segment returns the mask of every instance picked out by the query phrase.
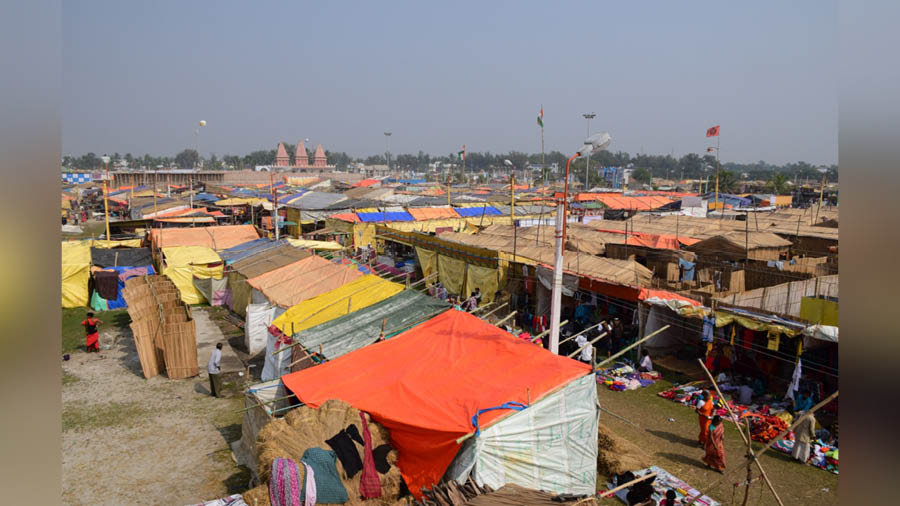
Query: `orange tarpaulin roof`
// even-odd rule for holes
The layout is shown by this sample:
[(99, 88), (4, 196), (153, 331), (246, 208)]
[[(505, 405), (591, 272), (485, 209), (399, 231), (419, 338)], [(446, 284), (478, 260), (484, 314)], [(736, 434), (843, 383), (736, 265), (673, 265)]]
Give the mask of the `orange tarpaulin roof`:
[(644, 300), (654, 298), (665, 300), (677, 300), (687, 302), (694, 306), (702, 307), (702, 303), (684, 296), (671, 292), (663, 290), (659, 290), (642, 288), (639, 295), (639, 300)]
[(379, 181), (375, 179), (364, 179), (352, 185), (352, 187), (368, 187), (377, 184)]
[[(657, 249), (671, 249), (678, 250), (682, 244), (688, 246), (699, 242), (699, 239), (683, 236), (681, 235), (677, 236), (670, 234), (654, 234), (643, 232), (637, 232), (629, 231), (627, 234), (627, 244)], [(625, 230), (620, 230), (597, 228), (596, 231), (601, 232), (621, 234), (626, 235)]]
[(216, 250), (224, 250), (259, 238), (255, 227), (251, 225), (225, 225), (194, 228), (173, 228), (151, 229), (150, 234), (151, 240), (156, 247), (189, 246), (204, 246)]
[(331, 218), (353, 223), (358, 223), (361, 221), (358, 216), (354, 213), (338, 213), (328, 216)]
[[(328, 399), (340, 399), (369, 414), (391, 432), (391, 444), (398, 450), (398, 465), (407, 484), (415, 497), (421, 497), (421, 487), (430, 487), (438, 482), (460, 448), (455, 439), (474, 431), (472, 418), (478, 410), (498, 406), (508, 402), (532, 403), (561, 386), (589, 373), (590, 365), (557, 355), (520, 339), (467, 313), (452, 309), (386, 341), (371, 345), (317, 366), (283, 376), (282, 381), (304, 404), (316, 408)], [(495, 410), (482, 413), (477, 420), (482, 429), (511, 411)]]
[(408, 208), (407, 211), (417, 221), (434, 219), (451, 218), (460, 218), (459, 214), (452, 208)]
[(249, 284), (264, 294), (269, 301), (281, 307), (290, 307), (303, 301), (335, 289), (364, 275), (358, 269), (348, 266), (334, 263), (321, 257), (314, 255), (247, 280)]

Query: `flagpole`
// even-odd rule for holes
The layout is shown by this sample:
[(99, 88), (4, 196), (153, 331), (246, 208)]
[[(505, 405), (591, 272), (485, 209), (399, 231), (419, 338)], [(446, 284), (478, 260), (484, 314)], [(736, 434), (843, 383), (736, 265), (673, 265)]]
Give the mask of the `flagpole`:
[[(715, 208), (718, 209), (719, 182), (719, 171), (720, 167), (719, 158), (719, 145), (720, 133), (718, 130), (716, 133), (717, 140), (716, 153), (717, 154), (716, 159), (717, 164), (716, 169), (715, 194)], [(722, 218), (724, 213), (724, 205), (719, 217)]]

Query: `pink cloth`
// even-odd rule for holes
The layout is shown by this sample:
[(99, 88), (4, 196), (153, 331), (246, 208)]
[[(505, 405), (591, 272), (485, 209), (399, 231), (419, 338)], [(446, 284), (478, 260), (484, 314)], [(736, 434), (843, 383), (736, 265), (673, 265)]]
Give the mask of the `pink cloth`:
[(304, 462), (306, 473), (305, 478), (306, 482), (305, 491), (305, 497), (304, 506), (315, 506), (316, 502), (316, 488), (314, 471), (309, 465)]
[(364, 444), (364, 455), (362, 475), (360, 481), (360, 492), (363, 499), (378, 498), (382, 496), (380, 480), (375, 466), (373, 453), (371, 436), (364, 413), (360, 412), (362, 421)]

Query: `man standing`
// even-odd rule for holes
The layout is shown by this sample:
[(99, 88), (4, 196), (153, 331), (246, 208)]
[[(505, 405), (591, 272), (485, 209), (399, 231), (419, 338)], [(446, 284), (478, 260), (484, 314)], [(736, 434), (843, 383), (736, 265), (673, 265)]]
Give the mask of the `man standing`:
[(815, 429), (816, 421), (812, 413), (806, 412), (801, 415), (801, 420), (795, 428), (794, 432), (795, 438), (792, 453), (793, 458), (805, 464), (809, 459), (811, 442), (815, 437)]
[(221, 351), (223, 344), (221, 343), (217, 343), (216, 348), (212, 351), (208, 366), (210, 385), (211, 396), (219, 397), (221, 393), (221, 380), (220, 375)]

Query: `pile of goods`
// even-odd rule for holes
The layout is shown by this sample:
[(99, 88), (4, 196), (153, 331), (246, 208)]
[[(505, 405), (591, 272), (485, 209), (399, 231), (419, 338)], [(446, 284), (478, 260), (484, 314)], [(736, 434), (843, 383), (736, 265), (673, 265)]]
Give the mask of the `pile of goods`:
[(652, 385), (661, 378), (661, 374), (655, 371), (651, 372), (637, 372), (632, 365), (625, 363), (617, 363), (612, 367), (601, 370), (597, 372), (597, 379), (598, 383), (604, 385), (611, 390), (616, 391), (634, 390)]
[[(699, 496), (701, 492), (691, 486), (686, 482), (676, 477), (663, 469), (656, 466), (649, 467), (614, 477), (606, 486), (610, 489), (615, 488), (617, 484), (629, 482), (634, 479), (652, 473), (658, 473), (652, 480), (652, 498), (657, 504), (665, 499), (666, 491), (670, 489), (676, 491), (676, 504), (684, 504), (691, 497)], [(701, 506), (720, 506), (718, 502), (703, 494), (692, 503)], [(629, 489), (625, 488), (615, 493), (616, 498), (628, 504), (626, 499)]]
[[(811, 443), (811, 450), (809, 459), (807, 463), (819, 468), (835, 474), (839, 474), (839, 450), (837, 446), (827, 443), (820, 438)], [(788, 454), (791, 454), (794, 446), (794, 436), (792, 431), (784, 438), (773, 445), (774, 448)]]

